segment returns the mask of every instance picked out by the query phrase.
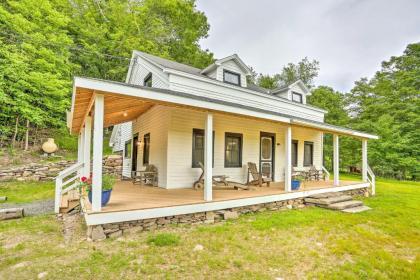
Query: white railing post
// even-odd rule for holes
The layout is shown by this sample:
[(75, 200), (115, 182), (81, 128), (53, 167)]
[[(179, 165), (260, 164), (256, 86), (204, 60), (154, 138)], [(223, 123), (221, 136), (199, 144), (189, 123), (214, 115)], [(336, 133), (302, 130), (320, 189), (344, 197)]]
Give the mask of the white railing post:
[(362, 139), (362, 178), (363, 182), (367, 182), (368, 178), (368, 172), (367, 168), (368, 164), (367, 143), (367, 139)]
[(206, 117), (205, 130), (205, 141), (204, 164), (204, 201), (212, 201), (212, 164), (213, 160), (212, 158), (213, 152), (212, 154), (213, 140), (213, 116), (211, 113), (207, 113)]
[(92, 129), (91, 131), (92, 123), (92, 118), (88, 115), (85, 120), (85, 126), (83, 130), (84, 132), (83, 157), (84, 168), (82, 174), (88, 178), (90, 177), (90, 171), (91, 151), (91, 135)]
[(339, 136), (335, 134), (333, 136), (333, 160), (334, 186), (339, 186), (340, 183), (339, 178)]
[(104, 111), (104, 96), (99, 94), (98, 93), (95, 97), (94, 126), (93, 145), (92, 185), (92, 211), (97, 212), (101, 211), (102, 187), (102, 169), (103, 147), (103, 133)]
[(55, 199), (54, 208), (54, 212), (58, 214), (61, 202), (61, 198), (62, 182), (63, 179), (59, 176), (57, 176), (55, 182)]
[(372, 179), (368, 180), (370, 182), (371, 186), (371, 191), (372, 195), (375, 195), (376, 193), (376, 177), (372, 170), (369, 166), (368, 164), (367, 166), (367, 170), (368, 174), (371, 178)]
[(291, 126), (286, 127), (285, 136), (285, 160), (286, 158), (285, 165), (285, 174), (284, 179), (285, 191), (290, 193), (291, 189), (291, 183), (292, 177), (291, 179), (292, 171), (292, 158), (291, 160), (292, 155), (291, 151), (292, 143), (292, 130)]

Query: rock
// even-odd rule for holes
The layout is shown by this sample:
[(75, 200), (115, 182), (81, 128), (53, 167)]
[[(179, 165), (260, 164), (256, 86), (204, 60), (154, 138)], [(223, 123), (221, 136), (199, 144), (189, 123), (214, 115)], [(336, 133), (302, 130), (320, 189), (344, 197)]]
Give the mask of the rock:
[(9, 219), (22, 218), (24, 215), (24, 209), (22, 208), (9, 208), (7, 209), (0, 209), (0, 220), (5, 220)]
[(25, 170), (22, 174), (23, 177), (27, 177), (31, 175), (33, 173), (31, 171)]
[(225, 220), (232, 219), (237, 219), (239, 216), (237, 212), (235, 211), (226, 211), (223, 215), (225, 216), (223, 216)]
[(25, 267), (31, 264), (31, 262), (27, 261), (25, 261), (14, 265), (11, 267), (13, 271), (14, 270), (20, 268)]
[(204, 248), (204, 246), (200, 244), (198, 244), (194, 247), (193, 251), (202, 251)]
[(293, 207), (293, 206), (289, 204), (285, 207), (288, 209), (292, 209)]
[(38, 279), (42, 279), (48, 275), (48, 272), (42, 272), (40, 273), (39, 273), (37, 277)]
[(7, 200), (7, 196), (0, 196), (0, 201), (6, 201)]
[(89, 238), (93, 241), (101, 241), (106, 239), (106, 236), (103, 230), (102, 226), (98, 225), (100, 226), (92, 226), (88, 227), (88, 238)]
[(113, 232), (109, 234), (108, 235), (109, 238), (117, 238), (123, 235), (121, 234), (123, 233), (122, 230), (118, 230), (118, 231)]

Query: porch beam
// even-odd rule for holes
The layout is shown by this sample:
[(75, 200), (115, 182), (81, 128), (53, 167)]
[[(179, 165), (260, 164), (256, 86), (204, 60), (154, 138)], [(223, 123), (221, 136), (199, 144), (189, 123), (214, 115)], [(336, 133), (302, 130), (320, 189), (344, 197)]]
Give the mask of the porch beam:
[(213, 140), (213, 116), (211, 113), (207, 113), (206, 117), (205, 128), (205, 138), (204, 167), (204, 201), (212, 201), (212, 166), (213, 158), (212, 160), (213, 152), (212, 154)]
[(104, 112), (104, 95), (95, 95), (94, 125), (93, 146), (93, 159), (92, 194), (92, 211), (97, 212), (101, 211), (102, 184), (102, 168), (103, 146), (103, 134)]
[(83, 173), (82, 175), (88, 178), (90, 177), (90, 172), (91, 152), (91, 142), (92, 124), (92, 120), (91, 116), (87, 116), (85, 120), (85, 125), (83, 131), (84, 140), (83, 141), (83, 163), (84, 161)]
[(95, 100), (95, 91), (94, 91), (90, 99), (85, 112), (82, 119), (82, 123), (80, 129), (79, 129), (80, 131), (83, 127), (83, 120), (85, 120), (88, 116), (91, 110)]
[(336, 134), (334, 134), (333, 137), (333, 164), (334, 182), (334, 186), (339, 186), (339, 136)]
[(368, 162), (367, 145), (367, 139), (362, 139), (362, 178), (364, 182), (367, 182), (368, 180), (368, 174), (367, 176), (368, 171), (367, 170), (368, 166)]
[(292, 143), (292, 130), (291, 126), (286, 127), (285, 136), (285, 160), (286, 158), (285, 167), (285, 184), (284, 182), (286, 192), (290, 192), (291, 190), (292, 164), (292, 158), (291, 160), (292, 155), (291, 151)]

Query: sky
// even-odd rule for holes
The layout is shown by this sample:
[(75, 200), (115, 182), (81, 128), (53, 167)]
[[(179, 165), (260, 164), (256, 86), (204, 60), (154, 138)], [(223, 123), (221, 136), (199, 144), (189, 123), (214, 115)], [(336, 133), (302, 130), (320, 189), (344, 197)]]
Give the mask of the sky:
[(279, 73), (284, 65), (290, 62), (296, 63), (306, 56), (310, 59), (317, 59), (320, 63), (320, 73), (315, 81), (315, 85), (327, 85), (344, 92), (350, 90), (356, 81), (363, 77), (372, 77), (380, 68), (381, 62), (393, 56), (401, 55), (408, 43), (420, 42), (420, 0), (301, 0), (297, 1), (271, 0), (246, 1), (242, 0), (198, 0), (197, 8), (206, 14), (210, 27), (209, 36), (200, 42), (202, 48), (212, 51), (217, 59), (237, 53), (246, 64), (251, 66), (259, 73), (270, 74)]

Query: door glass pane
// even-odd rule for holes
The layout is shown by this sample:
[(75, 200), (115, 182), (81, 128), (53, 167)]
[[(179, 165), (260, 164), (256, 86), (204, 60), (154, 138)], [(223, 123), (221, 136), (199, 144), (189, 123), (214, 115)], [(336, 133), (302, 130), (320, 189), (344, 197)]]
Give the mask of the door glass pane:
[(265, 162), (261, 163), (261, 172), (264, 177), (269, 178), (271, 177), (272, 168), (271, 164), (272, 166), (271, 162)]
[(271, 160), (272, 156), (272, 139), (269, 137), (265, 137), (261, 138), (261, 156), (262, 160)]

